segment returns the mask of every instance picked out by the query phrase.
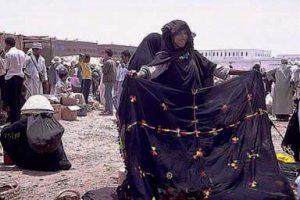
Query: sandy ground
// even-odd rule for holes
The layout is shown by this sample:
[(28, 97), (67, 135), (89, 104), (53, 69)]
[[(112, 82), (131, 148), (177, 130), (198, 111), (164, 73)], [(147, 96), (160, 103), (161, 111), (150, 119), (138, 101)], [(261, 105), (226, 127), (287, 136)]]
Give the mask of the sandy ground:
[[(23, 199), (30, 199), (36, 200), (41, 199), (50, 200), (54, 199), (61, 190), (70, 189), (79, 191), (82, 195), (89, 190), (97, 189), (101, 189), (103, 196), (101, 199), (106, 200), (113, 199), (112, 197), (118, 184), (117, 182), (118, 176), (118, 171), (123, 165), (122, 160), (119, 154), (117, 138), (117, 133), (116, 126), (114, 122), (114, 117), (103, 116), (99, 116), (99, 111), (89, 112), (87, 117), (81, 117), (76, 121), (70, 122), (64, 121), (60, 121), (66, 130), (63, 139), (64, 146), (68, 157), (72, 164), (72, 168), (68, 171), (52, 172), (40, 172), (27, 170), (23, 170), (14, 166), (4, 166), (1, 153), (0, 154), (0, 179), (10, 179), (18, 181), (21, 187), (21, 192)], [(272, 135), (276, 151), (281, 152), (280, 144), (281, 138), (276, 131), (272, 128)], [(278, 129), (284, 135), (287, 124), (286, 122), (275, 122)], [(0, 153), (2, 151), (0, 146)]]

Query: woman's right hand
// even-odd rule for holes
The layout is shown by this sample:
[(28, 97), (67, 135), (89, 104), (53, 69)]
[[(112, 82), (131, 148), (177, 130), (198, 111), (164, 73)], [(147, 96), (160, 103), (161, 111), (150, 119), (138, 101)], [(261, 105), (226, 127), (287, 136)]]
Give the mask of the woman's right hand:
[(138, 72), (135, 70), (129, 70), (127, 73), (128, 76), (132, 78), (138, 77)]

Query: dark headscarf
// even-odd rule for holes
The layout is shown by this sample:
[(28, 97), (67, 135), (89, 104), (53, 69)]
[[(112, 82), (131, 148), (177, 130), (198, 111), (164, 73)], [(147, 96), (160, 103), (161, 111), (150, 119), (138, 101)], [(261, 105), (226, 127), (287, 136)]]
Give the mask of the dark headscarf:
[[(163, 26), (162, 31), (162, 50), (156, 54), (155, 58), (147, 65), (152, 66), (156, 65), (169, 64), (168, 70), (153, 81), (161, 83), (165, 85), (169, 85), (170, 84), (176, 87), (192, 88), (193, 87), (199, 88), (204, 87), (208, 87), (213, 85), (213, 74), (216, 64), (213, 63), (200, 54), (198, 51), (194, 50), (193, 39), (193, 34), (190, 29), (187, 23), (181, 20), (174, 20)], [(173, 37), (177, 34), (184, 29), (187, 32), (188, 38), (187, 42), (184, 48), (175, 48), (173, 42)], [(174, 85), (178, 84), (178, 86)]]
[(157, 33), (151, 33), (145, 37), (137, 48), (134, 54), (130, 60), (129, 62), (128, 69), (130, 70), (134, 70), (139, 71), (141, 67), (141, 66), (146, 65), (151, 62), (154, 58), (157, 52), (159, 52), (161, 49), (161, 34)]
[[(162, 37), (163, 43), (162, 50), (165, 51), (171, 52), (182, 51), (187, 51), (191, 52), (193, 49), (193, 40), (192, 33), (187, 23), (181, 20), (173, 20), (162, 27)], [(173, 37), (181, 31), (184, 30), (186, 31), (188, 36), (188, 40), (186, 45), (184, 48), (180, 49), (175, 49), (173, 43)]]
[[(187, 23), (181, 20), (173, 20), (162, 27), (162, 48), (160, 52), (156, 55), (154, 59), (149, 65), (160, 65), (170, 61), (174, 60), (187, 53), (191, 54), (192, 53), (194, 49), (193, 42), (193, 36), (191, 31)], [(188, 40), (186, 45), (184, 48), (180, 48), (176, 49), (174, 46), (173, 41), (173, 37), (177, 34), (183, 30), (187, 31), (188, 36)]]

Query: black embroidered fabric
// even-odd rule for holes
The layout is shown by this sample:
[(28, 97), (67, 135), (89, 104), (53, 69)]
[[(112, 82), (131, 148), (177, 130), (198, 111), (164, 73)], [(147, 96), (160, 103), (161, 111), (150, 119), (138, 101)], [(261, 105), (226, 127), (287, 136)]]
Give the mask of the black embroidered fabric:
[(299, 128), (298, 109), (299, 111), (298, 100), (296, 103), (296, 108), (288, 124), (288, 126), (284, 137), (282, 142), (282, 146), (284, 150), (285, 150), (289, 153), (292, 153), (287, 151), (291, 150), (292, 151), (293, 151), (295, 161), (300, 162), (300, 132)]
[(128, 173), (123, 185), (118, 188), (119, 199), (216, 199), (247, 199), (251, 200), (272, 199), (294, 199), (290, 186), (286, 178), (281, 175), (271, 138), (271, 123), (265, 110), (264, 89), (261, 75), (253, 71), (219, 85), (212, 87), (187, 90), (177, 89), (147, 80), (137, 79), (130, 79), (126, 82), (119, 111), (119, 117), (121, 125), (121, 137), (126, 168)]

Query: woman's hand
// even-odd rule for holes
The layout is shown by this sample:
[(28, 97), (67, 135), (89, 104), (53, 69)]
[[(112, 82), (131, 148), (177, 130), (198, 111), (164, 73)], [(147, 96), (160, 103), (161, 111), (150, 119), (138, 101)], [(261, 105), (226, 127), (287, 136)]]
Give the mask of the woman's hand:
[(128, 76), (132, 78), (138, 77), (138, 72), (135, 70), (129, 70), (127, 73)]

